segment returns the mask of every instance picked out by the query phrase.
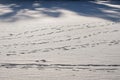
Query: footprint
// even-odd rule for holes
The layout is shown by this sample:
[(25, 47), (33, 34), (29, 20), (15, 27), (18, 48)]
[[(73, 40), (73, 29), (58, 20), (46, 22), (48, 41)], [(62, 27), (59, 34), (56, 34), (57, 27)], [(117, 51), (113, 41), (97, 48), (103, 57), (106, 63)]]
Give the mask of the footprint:
[(43, 60), (39, 60), (42, 62), (47, 62), (45, 59), (41, 59)]
[(44, 59), (40, 60), (36, 60), (35, 62), (44, 62), (44, 63), (48, 61)]
[(8, 56), (15, 55), (17, 54), (6, 54)]
[(13, 36), (12, 32), (11, 34), (8, 35)]
[(87, 38), (87, 36), (82, 37), (85, 38)]
[(25, 52), (21, 52), (20, 54), (25, 54)]
[(35, 62), (41, 62), (39, 60), (35, 60)]

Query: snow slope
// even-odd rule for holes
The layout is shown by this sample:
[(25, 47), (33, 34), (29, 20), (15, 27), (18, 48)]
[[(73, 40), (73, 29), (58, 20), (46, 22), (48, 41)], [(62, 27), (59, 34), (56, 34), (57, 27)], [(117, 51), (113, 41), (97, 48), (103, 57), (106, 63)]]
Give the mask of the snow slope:
[[(31, 3), (27, 2), (23, 4), (27, 6), (18, 7), (19, 11), (10, 6), (21, 6), (17, 4), (10, 4), (8, 5), (0, 3), (0, 7), (0, 63), (0, 80), (57, 80), (62, 80), (60, 79), (67, 80), (119, 80), (120, 78), (120, 29), (119, 25), (120, 25), (119, 19), (120, 19), (119, 15), (120, 7), (119, 5), (111, 4), (104, 2), (90, 2), (90, 5), (86, 2), (70, 2), (60, 5), (60, 3), (64, 2), (43, 2), (44, 6), (48, 4), (48, 7), (37, 7), (34, 9), (27, 9)], [(36, 2), (31, 5), (38, 6), (42, 5), (40, 2)], [(91, 13), (92, 9), (88, 10), (89, 11), (83, 9), (89, 7), (96, 9)], [(62, 15), (55, 17), (54, 15), (58, 13)], [(70, 8), (71, 3), (75, 5)], [(4, 15), (8, 13), (10, 15)], [(80, 5), (82, 8), (79, 9)], [(53, 9), (53, 4), (55, 5)], [(75, 10), (76, 7), (78, 11)], [(29, 16), (27, 18), (24, 16)], [(54, 4), (57, 4), (60, 6)]]

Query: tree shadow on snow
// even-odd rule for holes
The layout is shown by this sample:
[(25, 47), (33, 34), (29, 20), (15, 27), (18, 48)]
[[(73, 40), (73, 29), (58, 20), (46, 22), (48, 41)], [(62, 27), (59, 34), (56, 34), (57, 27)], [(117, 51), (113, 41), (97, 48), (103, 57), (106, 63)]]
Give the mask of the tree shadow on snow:
[[(112, 6), (110, 6), (103, 4), (99, 4), (95, 2), (91, 1), (47, 1), (43, 0), (42, 2), (42, 0), (38, 1), (34, 0), (0, 0), (0, 21), (5, 21), (14, 22), (21, 19), (28, 19), (39, 18), (43, 18), (47, 16), (49, 17), (58, 18), (65, 14), (65, 13), (60, 10), (65, 10), (73, 12), (77, 14), (77, 15), (89, 17), (96, 17), (101, 18), (106, 20), (115, 21), (117, 22), (120, 21), (120, 8)], [(110, 2), (110, 4), (119, 5), (120, 1), (119, 3), (117, 2)]]

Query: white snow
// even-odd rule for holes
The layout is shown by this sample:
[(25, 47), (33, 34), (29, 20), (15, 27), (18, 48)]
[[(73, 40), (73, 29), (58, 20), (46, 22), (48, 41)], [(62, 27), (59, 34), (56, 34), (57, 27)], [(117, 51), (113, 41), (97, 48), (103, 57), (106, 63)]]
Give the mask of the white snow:
[(39, 2), (35, 3), (31, 2), (11, 3), (0, 3), (0, 80), (58, 80), (114, 80), (119, 80), (120, 78), (120, 26), (119, 28), (120, 22), (120, 5), (112, 4), (101, 2), (61, 2), (57, 2), (53, 1), (51, 2)]

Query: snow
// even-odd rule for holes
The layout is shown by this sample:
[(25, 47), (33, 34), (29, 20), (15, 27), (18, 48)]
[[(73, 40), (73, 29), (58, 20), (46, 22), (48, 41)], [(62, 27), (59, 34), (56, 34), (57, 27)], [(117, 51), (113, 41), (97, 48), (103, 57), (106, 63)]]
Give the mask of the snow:
[(70, 1), (66, 2), (62, 1), (55, 1), (49, 2), (41, 1), (39, 2), (15, 2), (5, 3), (7, 2), (0, 3), (0, 80), (58, 80), (81, 80), (79, 79), (86, 80), (119, 80), (120, 78), (120, 39), (120, 26), (119, 28), (120, 22), (120, 5), (108, 3), (109, 2), (90, 2)]

